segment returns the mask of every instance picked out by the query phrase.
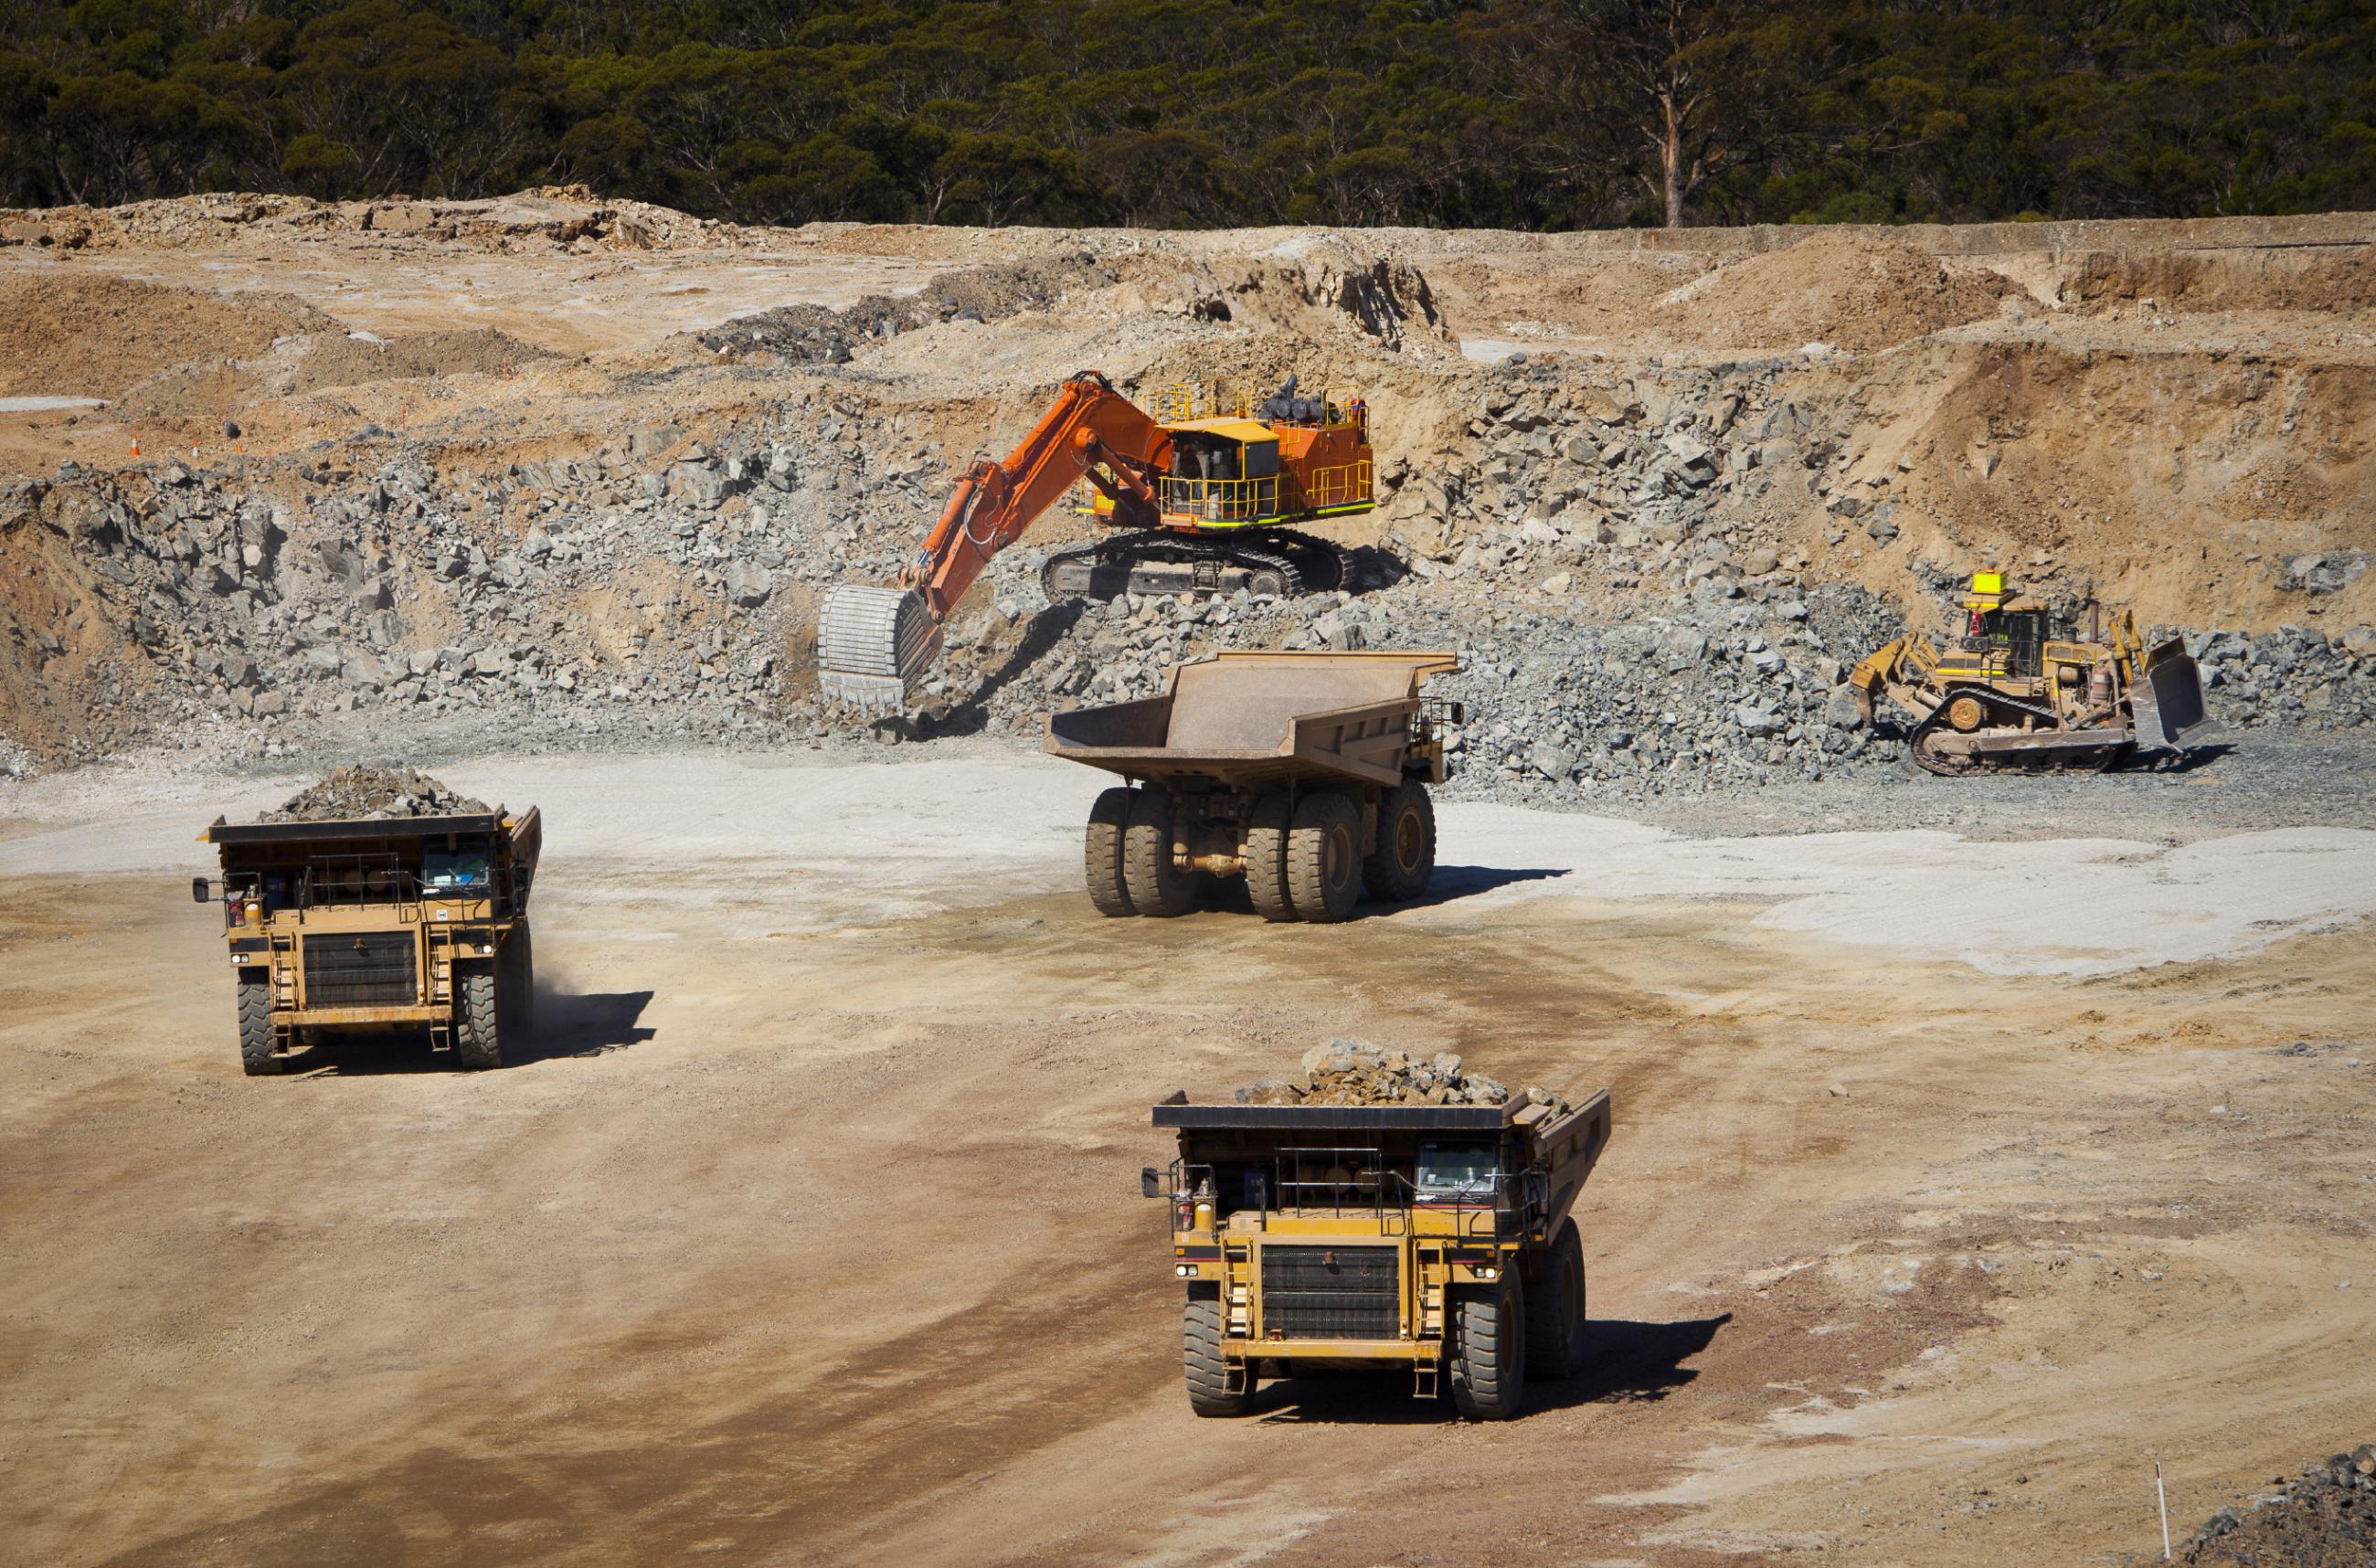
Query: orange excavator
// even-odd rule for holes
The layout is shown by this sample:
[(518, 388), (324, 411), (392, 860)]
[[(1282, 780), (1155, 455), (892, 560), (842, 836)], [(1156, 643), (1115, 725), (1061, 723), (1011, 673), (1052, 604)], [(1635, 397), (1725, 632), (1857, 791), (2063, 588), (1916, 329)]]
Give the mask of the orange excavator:
[(819, 683), (827, 696), (873, 709), (903, 707), (909, 686), (940, 652), (944, 623), (988, 564), (1078, 483), (1087, 485), (1087, 514), (1112, 531), (1091, 542), (1051, 552), (1040, 581), (1051, 600), (1137, 593), (1249, 593), (1282, 597), (1338, 588), (1345, 573), (1342, 551), (1289, 525), (1370, 510), (1375, 505), (1366, 405), (1357, 396), (1297, 394), (1295, 380), (1256, 402), (1249, 388), (1203, 386), (1171, 388), (1153, 416), (1119, 393), (1100, 372), (1084, 371), (1066, 382), (1037, 426), (1004, 461), (976, 461), (894, 588), (840, 585), (826, 593), (818, 620)]

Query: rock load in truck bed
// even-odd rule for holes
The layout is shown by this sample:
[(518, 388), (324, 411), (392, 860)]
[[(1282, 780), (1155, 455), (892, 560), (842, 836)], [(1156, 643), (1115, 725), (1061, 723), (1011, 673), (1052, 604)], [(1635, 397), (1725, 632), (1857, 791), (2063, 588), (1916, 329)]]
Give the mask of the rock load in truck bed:
[[(1359, 1039), (1338, 1038), (1306, 1053), (1301, 1063), (1302, 1075), (1295, 1080), (1264, 1079), (1232, 1092), (1239, 1104), (1385, 1105), (1501, 1105), (1510, 1102), (1513, 1093), (1499, 1081), (1478, 1073), (1464, 1073), (1462, 1057), (1447, 1051), (1422, 1058)], [(1564, 1099), (1531, 1086), (1517, 1092), (1515, 1098), (1551, 1107), (1555, 1116), (1570, 1109)]]
[(459, 793), (433, 778), (410, 768), (382, 768), (352, 764), (338, 769), (258, 819), (266, 823), (371, 820), (485, 814), (491, 809), (481, 801)]

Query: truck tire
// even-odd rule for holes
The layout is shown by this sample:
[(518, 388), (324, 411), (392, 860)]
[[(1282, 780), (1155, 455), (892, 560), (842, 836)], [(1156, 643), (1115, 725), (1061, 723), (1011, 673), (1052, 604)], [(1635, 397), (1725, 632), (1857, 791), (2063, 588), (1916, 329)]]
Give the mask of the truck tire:
[(1479, 1420), (1507, 1420), (1516, 1414), (1523, 1397), (1526, 1368), (1524, 1293), (1519, 1280), (1506, 1277), (1499, 1286), (1466, 1291), (1456, 1300), (1451, 1360), (1451, 1387), (1455, 1407), (1463, 1417)]
[(1287, 860), (1292, 802), (1285, 791), (1273, 791), (1257, 798), (1248, 826), (1243, 854), (1247, 889), (1253, 907), (1265, 921), (1283, 922), (1296, 919), (1289, 885)]
[(1544, 1255), (1533, 1287), (1527, 1294), (1527, 1376), (1555, 1381), (1578, 1376), (1586, 1365), (1586, 1277), (1579, 1235), (1573, 1218), (1563, 1220)]
[(1085, 881), (1091, 902), (1100, 914), (1113, 919), (1135, 915), (1123, 875), (1123, 837), (1134, 807), (1135, 791), (1124, 786), (1103, 790), (1091, 808), (1085, 837)]
[(1424, 783), (1408, 778), (1379, 802), (1376, 846), (1363, 862), (1364, 889), (1372, 899), (1401, 903), (1423, 896), (1430, 883), (1435, 860), (1436, 832), (1432, 799)]
[(454, 970), (455, 1007), (453, 1035), (457, 1061), (467, 1069), (499, 1068), (503, 1060), (497, 978), (493, 965), (475, 964), (468, 966), (457, 965)]
[(1173, 799), (1169, 790), (1151, 785), (1139, 788), (1124, 834), (1123, 861), (1125, 886), (1133, 907), (1142, 917), (1169, 918), (1186, 913), (1197, 907), (1195, 875), (1177, 868), (1173, 857)]
[(1287, 853), (1289, 890), (1297, 917), (1311, 922), (1330, 923), (1346, 920), (1353, 912), (1360, 889), (1360, 826), (1356, 808), (1348, 798), (1333, 790), (1306, 794), (1294, 810)]
[(271, 1022), (271, 989), (268, 970), (252, 979), (244, 971), (236, 981), (236, 996), (240, 1052), (244, 1075), (279, 1075), (285, 1071), (286, 1059), (275, 1053), (275, 1033)]
[(1190, 1294), (1183, 1308), (1183, 1368), (1191, 1408), (1196, 1416), (1211, 1418), (1237, 1417), (1244, 1414), (1251, 1403), (1251, 1371), (1241, 1390), (1233, 1394), (1226, 1390), (1226, 1364), (1220, 1350), (1221, 1307), (1217, 1288)]

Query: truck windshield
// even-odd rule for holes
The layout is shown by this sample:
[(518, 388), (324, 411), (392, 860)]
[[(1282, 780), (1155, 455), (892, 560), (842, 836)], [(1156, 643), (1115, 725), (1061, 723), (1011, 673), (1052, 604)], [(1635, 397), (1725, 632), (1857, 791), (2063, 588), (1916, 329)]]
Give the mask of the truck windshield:
[(1418, 1194), (1421, 1200), (1454, 1201), (1470, 1199), (1491, 1199), (1494, 1194), (1499, 1163), (1492, 1145), (1454, 1144), (1430, 1141), (1421, 1143), (1417, 1167)]
[(483, 888), (489, 882), (488, 856), (484, 849), (466, 847), (451, 850), (429, 849), (423, 855), (422, 885), (426, 891), (442, 891)]

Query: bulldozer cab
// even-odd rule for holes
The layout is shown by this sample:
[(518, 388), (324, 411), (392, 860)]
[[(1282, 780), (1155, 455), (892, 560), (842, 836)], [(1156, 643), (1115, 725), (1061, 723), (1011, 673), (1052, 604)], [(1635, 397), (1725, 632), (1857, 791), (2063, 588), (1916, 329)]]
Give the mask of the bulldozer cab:
[(2017, 677), (2036, 676), (2042, 672), (2042, 652), (2049, 634), (2048, 612), (2041, 608), (2007, 608), (1982, 612), (1979, 616), (1982, 647), (2001, 649), (2007, 654), (2009, 672)]
[(1984, 571), (1974, 573), (1963, 604), (1968, 614), (1963, 647), (1966, 652), (2004, 654), (2004, 672), (2017, 678), (2037, 677), (2044, 672), (2044, 648), (2050, 638), (2070, 636), (2068, 624), (2057, 624), (2046, 605), (2021, 596), (2006, 585), (2002, 573)]

